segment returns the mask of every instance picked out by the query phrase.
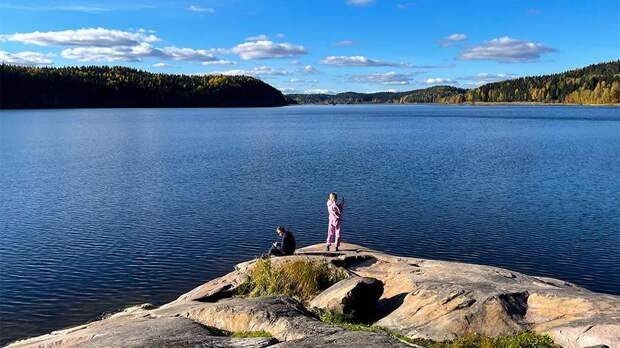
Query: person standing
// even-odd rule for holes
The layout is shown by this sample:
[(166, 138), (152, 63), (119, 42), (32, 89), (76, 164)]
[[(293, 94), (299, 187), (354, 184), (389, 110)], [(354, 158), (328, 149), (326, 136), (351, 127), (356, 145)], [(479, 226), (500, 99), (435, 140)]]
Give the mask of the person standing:
[(328, 231), (326, 243), (326, 250), (329, 251), (332, 244), (335, 244), (335, 250), (338, 251), (339, 249), (341, 237), (341, 222), (342, 212), (344, 208), (344, 197), (341, 203), (337, 203), (337, 193), (331, 192), (328, 197), (327, 206), (329, 217)]

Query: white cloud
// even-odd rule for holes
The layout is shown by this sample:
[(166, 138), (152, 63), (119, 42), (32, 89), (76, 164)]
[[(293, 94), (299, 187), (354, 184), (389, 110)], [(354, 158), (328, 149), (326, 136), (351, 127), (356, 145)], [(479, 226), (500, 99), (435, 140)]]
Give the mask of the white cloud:
[(84, 62), (103, 61), (108, 61), (112, 62), (121, 61), (139, 61), (143, 58), (148, 57), (156, 57), (155, 51), (153, 49), (149, 44), (144, 43), (139, 45), (133, 46), (107, 47), (84, 47), (68, 48), (61, 51), (61, 56), (67, 59), (72, 59)]
[(121, 61), (140, 61), (145, 58), (152, 58), (167, 59), (181, 61), (198, 61), (203, 62), (216, 61), (219, 59), (209, 50), (197, 50), (189, 48), (166, 47), (162, 48), (155, 48), (147, 43), (143, 43), (133, 46), (103, 47), (84, 47), (68, 48), (61, 51), (61, 54), (64, 58), (87, 62), (98, 61), (108, 61), (112, 62)]
[(449, 78), (429, 78), (421, 82), (423, 82), (428, 85), (441, 85), (450, 84), (454, 85), (459, 83)]
[(325, 89), (308, 89), (303, 91), (304, 94), (336, 94), (336, 92), (331, 90)]
[(349, 80), (353, 82), (367, 83), (371, 83), (389, 85), (407, 85), (411, 83), (415, 74), (410, 72), (406, 73), (387, 72), (385, 73), (365, 74), (353, 75), (349, 76)]
[(276, 36), (274, 37), (279, 38), (283, 38), (287, 35), (280, 33), (278, 33), (274, 35)]
[(537, 61), (543, 54), (556, 51), (553, 48), (547, 47), (540, 43), (523, 41), (504, 36), (505, 37), (496, 38), (489, 41), (486, 41), (479, 45), (466, 49), (459, 54), (458, 58), (462, 60), (487, 60), (496, 61), (502, 63), (519, 63)]
[(462, 41), (467, 39), (467, 35), (466, 34), (454, 33), (456, 34), (452, 34), (445, 38), (445, 40), (454, 41)]
[(454, 33), (444, 38), (440, 41), (440, 45), (444, 47), (449, 47), (457, 43), (465, 40), (469, 37), (465, 34), (459, 33)]
[(276, 69), (266, 66), (259, 66), (253, 68), (250, 70), (246, 70), (240, 69), (225, 71), (218, 72), (214, 72), (211, 74), (234, 75), (238, 75), (261, 76), (283, 76), (291, 74), (288, 70)]
[(338, 66), (339, 67), (382, 67), (386, 66), (407, 67), (412, 67), (410, 64), (389, 62), (368, 58), (364, 56), (329, 56), (320, 61), (321, 64)]
[(37, 52), (26, 51), (22, 52), (12, 53), (0, 50), (0, 63), (19, 65), (33, 66), (38, 65), (52, 65), (53, 61), (49, 57), (49, 55), (44, 54)]
[(219, 61), (215, 56), (211, 50), (200, 49), (184, 48), (179, 48), (173, 46), (169, 47), (165, 47), (160, 49), (154, 49), (159, 52), (163, 57), (174, 60), (197, 61), (209, 62), (212, 61)]
[(260, 59), (283, 58), (292, 57), (306, 54), (307, 52), (303, 46), (299, 45), (295, 45), (288, 43), (275, 43), (271, 41), (266, 40), (262, 41), (248, 42), (237, 45), (232, 49), (232, 52), (238, 55), (242, 60)]
[(160, 40), (151, 30), (139, 29), (135, 31), (125, 31), (100, 28), (81, 28), (83, 29), (45, 32), (18, 33), (0, 36), (2, 40), (42, 46), (70, 46), (61, 51), (61, 57), (87, 62), (102, 61), (114, 62), (121, 61), (140, 61), (145, 58), (156, 58), (160, 59), (207, 62), (214, 62), (219, 60), (214, 54), (220, 50), (212, 50), (185, 48), (170, 46), (161, 48), (153, 47), (152, 43)]
[(264, 34), (259, 34), (259, 35), (247, 37), (246, 36), (245, 41), (265, 41), (269, 40), (268, 36)]
[(304, 84), (308, 83), (309, 84), (318, 83), (318, 80), (308, 80), (296, 78), (293, 78), (288, 81), (288, 82), (294, 84)]
[(143, 43), (152, 43), (160, 40), (157, 36), (140, 31), (133, 32), (117, 30), (112, 30), (99, 27), (100, 28), (85, 28), (74, 30), (55, 31), (45, 32), (18, 33), (0, 36), (0, 40), (7, 41), (18, 42), (26, 44), (32, 44), (40, 46), (87, 46), (102, 47), (125, 46), (137, 45)]
[(237, 64), (233, 61), (225, 60), (218, 59), (220, 60), (208, 61), (202, 62), (203, 65), (232, 65)]
[(468, 85), (473, 85), (478, 86), (483, 84), (501, 81), (516, 78), (518, 75), (499, 73), (500, 74), (486, 73), (481, 73), (469, 76), (459, 77), (458, 80), (461, 80), (463, 84)]
[(197, 12), (214, 13), (216, 9), (203, 7), (197, 5), (193, 5), (193, 4), (186, 9), (193, 12)]
[(158, 68), (166, 68), (171, 66), (170, 64), (166, 63), (156, 63), (152, 65), (153, 67)]
[(341, 41), (337, 41), (337, 42), (333, 44), (336, 46), (350, 46), (354, 44), (354, 41), (352, 40), (342, 40)]
[(351, 6), (365, 6), (374, 3), (374, 0), (346, 0), (346, 3)]
[(278, 90), (284, 94), (295, 94), (299, 92), (300, 91), (296, 89), (291, 87), (277, 87)]
[(314, 67), (311, 65), (307, 65), (303, 67), (303, 72), (307, 74), (315, 73), (319, 71)]

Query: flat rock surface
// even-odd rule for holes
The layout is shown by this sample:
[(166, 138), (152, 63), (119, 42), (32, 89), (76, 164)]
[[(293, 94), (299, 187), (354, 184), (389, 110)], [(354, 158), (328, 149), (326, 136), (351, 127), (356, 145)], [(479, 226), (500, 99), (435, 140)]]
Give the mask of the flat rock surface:
[(9, 346), (13, 348), (22, 347), (39, 347), (43, 348), (52, 347), (170, 347), (240, 347), (255, 348), (266, 347), (278, 341), (271, 338), (255, 338), (239, 339), (222, 336), (215, 336), (211, 330), (189, 319), (177, 317), (164, 317), (156, 318), (148, 316), (122, 316), (99, 321), (82, 326), (61, 331), (31, 339), (17, 342)]
[[(573, 348), (601, 345), (620, 348), (620, 297), (592, 292), (560, 280), (526, 275), (500, 268), (462, 263), (393, 256), (351, 244), (342, 244), (339, 252), (325, 252), (323, 243), (299, 249), (295, 255), (271, 259), (274, 267), (283, 262), (299, 259), (325, 260), (331, 267), (346, 270), (350, 277), (339, 286), (318, 296), (314, 301), (346, 295), (347, 291), (336, 291), (360, 277), (375, 278), (383, 283), (383, 293), (375, 305), (375, 325), (382, 326), (407, 336), (446, 340), (474, 333), (490, 336), (507, 335), (526, 329), (548, 334), (561, 346)], [(257, 298), (230, 298), (255, 264), (254, 260), (238, 264), (233, 272), (208, 282), (181, 296), (177, 300), (155, 309), (148, 306), (136, 306), (96, 322), (13, 343), (10, 347), (262, 347), (268, 346), (289, 347), (400, 347), (406, 344), (384, 333), (351, 331), (319, 321), (298, 300), (281, 296)], [(268, 331), (274, 338), (234, 339), (217, 330), (236, 331)]]
[(368, 348), (391, 347), (411, 347), (411, 345), (406, 344), (388, 335), (361, 331), (342, 331), (329, 335), (325, 335), (309, 337), (304, 339), (289, 341), (277, 344), (272, 347), (282, 348), (287, 347), (293, 348), (302, 347), (312, 348), (315, 347), (347, 347), (356, 348), (363, 347)]

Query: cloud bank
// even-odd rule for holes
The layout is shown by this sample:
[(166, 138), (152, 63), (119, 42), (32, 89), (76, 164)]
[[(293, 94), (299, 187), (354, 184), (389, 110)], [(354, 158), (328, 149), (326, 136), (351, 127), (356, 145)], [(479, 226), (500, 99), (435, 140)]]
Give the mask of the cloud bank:
[(524, 41), (506, 36), (483, 42), (479, 45), (466, 49), (459, 54), (458, 58), (462, 60), (488, 60), (503, 63), (521, 63), (538, 61), (543, 54), (557, 51), (555, 49), (545, 46), (540, 43)]

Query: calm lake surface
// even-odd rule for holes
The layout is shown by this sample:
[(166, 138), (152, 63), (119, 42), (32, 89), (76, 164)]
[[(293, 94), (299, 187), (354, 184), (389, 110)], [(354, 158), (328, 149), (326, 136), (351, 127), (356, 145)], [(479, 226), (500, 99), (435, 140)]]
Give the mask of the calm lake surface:
[(0, 111), (0, 343), (96, 319), (100, 315), (131, 304), (151, 302), (159, 305), (212, 278), (229, 272), (234, 264), (259, 255), (275, 240), (274, 227), (280, 223), (292, 227), (301, 246), (324, 241), (327, 217), (325, 202), (328, 191), (335, 190), (347, 198), (343, 229), (344, 240), (395, 254), (495, 265), (530, 274), (560, 278), (596, 291), (620, 294), (620, 109), (601, 107), (419, 106), (307, 106), (258, 109), (100, 109)]

